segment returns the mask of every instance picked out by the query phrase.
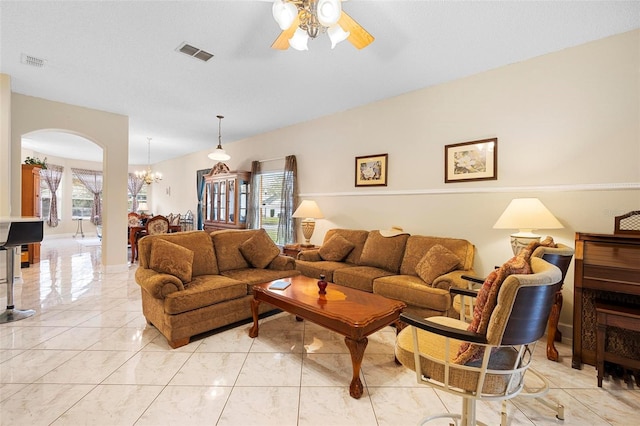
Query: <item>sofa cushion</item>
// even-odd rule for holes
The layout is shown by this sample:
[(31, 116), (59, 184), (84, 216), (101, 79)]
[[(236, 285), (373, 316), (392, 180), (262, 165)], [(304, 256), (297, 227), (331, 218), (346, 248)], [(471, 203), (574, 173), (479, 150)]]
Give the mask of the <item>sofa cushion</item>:
[(433, 314), (445, 315), (450, 308), (452, 302), (450, 292), (447, 290), (426, 286), (421, 278), (411, 275), (392, 275), (390, 276), (376, 278), (373, 282), (373, 292), (380, 295), (405, 302), (409, 307), (413, 307), (425, 310), (433, 311)]
[(205, 275), (194, 278), (189, 287), (182, 291), (175, 292), (168, 295), (164, 300), (164, 314), (173, 315), (195, 310), (201, 308), (234, 299), (245, 297), (247, 294), (247, 289), (246, 284), (240, 281), (220, 275)]
[(142, 268), (149, 268), (151, 248), (153, 241), (160, 240), (164, 240), (189, 249), (193, 251), (192, 276), (207, 275), (214, 275), (219, 273), (217, 260), (215, 255), (212, 241), (209, 233), (201, 230), (147, 236), (139, 240), (138, 244), (139, 260), (139, 266)]
[(240, 281), (246, 284), (245, 290), (248, 294), (252, 294), (252, 289), (253, 285), (290, 277), (300, 275), (300, 272), (295, 270), (278, 270), (268, 269), (249, 268), (245, 269), (240, 269), (227, 271), (222, 274), (225, 276)]
[(353, 267), (354, 266), (344, 262), (325, 261), (321, 260), (317, 261), (296, 260), (295, 265), (296, 270), (300, 271), (304, 275), (308, 277), (317, 278), (321, 275), (325, 275), (325, 279), (329, 282), (334, 282), (333, 276), (335, 271), (340, 269)]
[(318, 252), (321, 258), (326, 261), (335, 261), (339, 262), (346, 258), (349, 253), (354, 249), (355, 245), (339, 234), (335, 234), (325, 243), (319, 248)]
[(368, 266), (355, 266), (336, 270), (333, 274), (333, 282), (340, 285), (368, 292), (373, 292), (373, 283), (376, 278), (393, 275), (392, 273), (380, 268)]
[(174, 243), (161, 239), (154, 239), (152, 243), (150, 258), (150, 268), (156, 271), (176, 276), (185, 284), (191, 281), (192, 277), (192, 266), (194, 255), (193, 251)]
[(245, 258), (253, 267), (262, 269), (267, 267), (271, 262), (274, 259), (280, 254), (280, 250), (270, 238), (264, 229), (261, 229), (260, 232), (255, 233), (254, 235), (239, 246), (239, 250)]
[(403, 258), (406, 242), (410, 235), (404, 234), (391, 237), (383, 237), (379, 231), (371, 231), (368, 236), (363, 249), (359, 264), (362, 265), (380, 268), (393, 273), (399, 273), (401, 262)]
[(445, 247), (439, 244), (436, 244), (427, 252), (416, 266), (416, 273), (426, 284), (431, 285), (436, 278), (460, 267), (460, 259), (453, 253)]

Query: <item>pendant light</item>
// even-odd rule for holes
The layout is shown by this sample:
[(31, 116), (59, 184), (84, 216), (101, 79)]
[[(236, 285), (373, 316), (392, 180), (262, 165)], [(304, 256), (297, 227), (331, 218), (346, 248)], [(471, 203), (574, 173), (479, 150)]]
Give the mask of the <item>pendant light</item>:
[(221, 120), (225, 117), (220, 115), (216, 115), (219, 120), (219, 128), (218, 145), (215, 150), (208, 155), (209, 159), (220, 161), (225, 161), (231, 158), (221, 146)]

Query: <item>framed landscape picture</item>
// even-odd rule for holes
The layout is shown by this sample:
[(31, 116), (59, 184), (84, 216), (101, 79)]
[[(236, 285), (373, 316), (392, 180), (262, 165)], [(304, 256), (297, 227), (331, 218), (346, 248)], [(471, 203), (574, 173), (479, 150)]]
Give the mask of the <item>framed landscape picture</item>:
[(445, 183), (464, 181), (497, 180), (497, 138), (493, 138), (448, 145), (445, 146)]
[(388, 154), (380, 154), (376, 155), (355, 157), (355, 186), (387, 186), (387, 168)]

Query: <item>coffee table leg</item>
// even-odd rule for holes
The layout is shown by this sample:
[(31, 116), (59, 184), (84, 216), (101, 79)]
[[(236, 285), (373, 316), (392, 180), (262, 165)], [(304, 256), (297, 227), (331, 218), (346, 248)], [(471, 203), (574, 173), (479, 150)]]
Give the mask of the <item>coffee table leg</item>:
[(345, 337), (345, 343), (350, 351), (353, 369), (353, 376), (350, 385), (350, 396), (358, 400), (363, 395), (363, 386), (359, 376), (364, 353), (369, 340), (365, 337), (360, 340), (354, 340), (348, 337)]
[(253, 338), (257, 337), (259, 332), (258, 328), (259, 314), (259, 309), (258, 309), (260, 302), (261, 301), (254, 299), (251, 300), (251, 307), (253, 319), (253, 325), (249, 332), (249, 337)]

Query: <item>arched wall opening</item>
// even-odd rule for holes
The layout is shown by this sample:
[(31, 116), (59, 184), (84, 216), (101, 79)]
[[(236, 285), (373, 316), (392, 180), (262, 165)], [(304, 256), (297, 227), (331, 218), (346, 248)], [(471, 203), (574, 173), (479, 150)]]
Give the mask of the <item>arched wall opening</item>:
[[(74, 175), (71, 169), (76, 168), (92, 170), (103, 173), (103, 150), (101, 146), (84, 136), (61, 129), (46, 129), (22, 135), (21, 158), (22, 164), (28, 156), (42, 161), (46, 160), (48, 166), (56, 165), (62, 167), (62, 175), (56, 192), (58, 221), (51, 226), (47, 223), (49, 208), (48, 193), (48, 186), (44, 179), (40, 179), (43, 190), (41, 194), (42, 214), (45, 220), (44, 231), (45, 240), (71, 236), (89, 239), (97, 236), (97, 225), (90, 220), (89, 206), (74, 205)], [(83, 216), (83, 220), (78, 220), (79, 216)]]
[(128, 158), (128, 117), (120, 115), (33, 97), (12, 93), (11, 104), (11, 193), (10, 202), (12, 215), (19, 215), (21, 203), (21, 153), (22, 137), (31, 133), (55, 129), (81, 136), (103, 148), (103, 217), (102, 264), (105, 272), (119, 272), (127, 270), (127, 243), (125, 234), (121, 229), (126, 229)]

